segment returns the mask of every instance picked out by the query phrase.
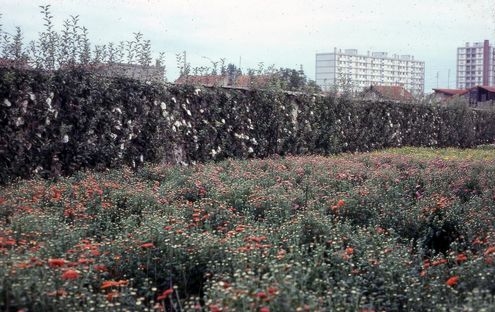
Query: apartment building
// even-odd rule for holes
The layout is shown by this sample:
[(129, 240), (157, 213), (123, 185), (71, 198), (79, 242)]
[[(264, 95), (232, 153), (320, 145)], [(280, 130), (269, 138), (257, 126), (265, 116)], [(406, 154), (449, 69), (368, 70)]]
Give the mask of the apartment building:
[(424, 92), (424, 62), (416, 60), (410, 55), (395, 55), (390, 56), (385, 52), (369, 52), (365, 55), (361, 54), (355, 49), (347, 49), (343, 50), (335, 48), (333, 52), (329, 53), (316, 53), (316, 83), (325, 91), (335, 90), (340, 91), (344, 90), (347, 86), (352, 92), (360, 92), (365, 88), (372, 86), (401, 86), (414, 95), (422, 95)]
[(475, 86), (495, 86), (495, 51), (494, 46), (490, 45), (489, 40), (484, 40), (484, 42), (466, 43), (464, 47), (459, 47), (457, 50), (457, 89), (464, 89), (471, 88)]

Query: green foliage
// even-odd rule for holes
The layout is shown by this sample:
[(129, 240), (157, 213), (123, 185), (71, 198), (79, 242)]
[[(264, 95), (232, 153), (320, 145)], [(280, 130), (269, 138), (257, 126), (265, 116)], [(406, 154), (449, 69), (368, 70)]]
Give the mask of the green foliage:
[[(71, 16), (63, 21), (62, 30), (58, 32), (54, 23), (50, 5), (40, 6), (44, 29), (39, 34), (39, 38), (24, 45), (21, 28), (17, 26), (16, 31), (13, 35), (3, 32), (0, 24), (0, 50), (3, 60), (11, 60), (6, 64), (18, 68), (23, 68), (29, 65), (37, 69), (51, 70), (78, 67), (90, 68), (96, 65), (109, 65), (120, 63), (136, 64), (146, 67), (150, 66), (152, 62), (152, 49), (150, 40), (145, 40), (142, 33), (135, 33), (132, 40), (116, 44), (111, 42), (103, 45), (93, 45), (89, 39), (89, 30), (79, 24), (79, 16)], [(164, 69), (163, 52), (155, 62)]]
[(0, 123), (2, 130), (0, 141), (0, 182), (5, 182), (17, 177), (27, 177), (37, 174), (47, 178), (70, 174), (82, 168), (111, 168), (123, 165), (139, 167), (143, 161), (192, 163), (229, 158), (246, 158), (309, 153), (330, 154), (351, 151), (367, 151), (389, 147), (412, 146), (450, 146), (467, 147), (491, 143), (495, 137), (495, 112), (477, 111), (464, 108), (450, 108), (382, 102), (377, 103), (353, 101), (345, 97), (323, 96), (287, 93), (279, 90), (244, 90), (167, 85), (160, 83), (151, 84), (123, 78), (101, 78), (79, 69), (52, 72), (9, 69), (2, 68), (0, 72)]

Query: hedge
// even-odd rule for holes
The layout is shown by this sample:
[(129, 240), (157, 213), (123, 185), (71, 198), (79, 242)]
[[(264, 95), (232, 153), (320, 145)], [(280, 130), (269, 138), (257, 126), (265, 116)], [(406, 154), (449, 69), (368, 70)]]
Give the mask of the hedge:
[(463, 107), (449, 108), (407, 103), (356, 101), (345, 98), (264, 90), (244, 90), (215, 87), (211, 88), (135, 81), (123, 78), (102, 78), (81, 70), (50, 72), (1, 68), (0, 73), (0, 184), (18, 177), (25, 178), (37, 174), (47, 178), (71, 173), (82, 168), (104, 169), (126, 165), (137, 167), (143, 162), (159, 162), (190, 163), (228, 158), (264, 157), (275, 154), (329, 154), (352, 151), (367, 151), (381, 148), (404, 146), (467, 147), (493, 142), (495, 137), (495, 113), (487, 111), (476, 111)]

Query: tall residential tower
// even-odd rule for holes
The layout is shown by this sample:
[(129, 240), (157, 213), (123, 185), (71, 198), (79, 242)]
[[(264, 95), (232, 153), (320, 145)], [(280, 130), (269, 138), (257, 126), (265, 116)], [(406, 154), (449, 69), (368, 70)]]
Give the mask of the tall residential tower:
[(457, 89), (467, 89), (478, 85), (483, 86), (495, 86), (495, 51), (494, 46), (490, 45), (489, 40), (484, 40), (484, 42), (466, 43), (464, 47), (459, 47), (457, 50)]
[(325, 91), (335, 90), (340, 91), (346, 88), (346, 84), (353, 92), (361, 92), (365, 87), (376, 86), (402, 86), (414, 95), (422, 95), (424, 91), (424, 62), (416, 60), (410, 55), (393, 55), (390, 58), (386, 52), (368, 52), (367, 55), (360, 55), (356, 49), (347, 49), (343, 51), (336, 48), (330, 53), (316, 53), (316, 83)]

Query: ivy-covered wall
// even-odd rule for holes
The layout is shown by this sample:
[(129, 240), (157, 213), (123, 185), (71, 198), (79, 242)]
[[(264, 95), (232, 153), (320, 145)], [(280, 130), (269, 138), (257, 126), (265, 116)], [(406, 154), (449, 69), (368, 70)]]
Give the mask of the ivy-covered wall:
[(122, 78), (106, 79), (82, 71), (48, 72), (7, 69), (3, 68), (0, 73), (0, 183), (16, 177), (28, 177), (36, 173), (46, 176), (69, 174), (81, 168), (105, 168), (123, 165), (138, 166), (143, 162), (191, 162), (227, 158), (263, 157), (274, 154), (336, 153), (346, 151), (361, 151), (398, 146), (457, 146), (466, 147), (495, 141), (495, 113), (461, 108), (443, 108), (420, 105), (379, 102), (353, 102), (345, 99), (301, 94), (297, 95), (273, 91), (247, 90), (170, 85), (157, 83), (146, 83)]

